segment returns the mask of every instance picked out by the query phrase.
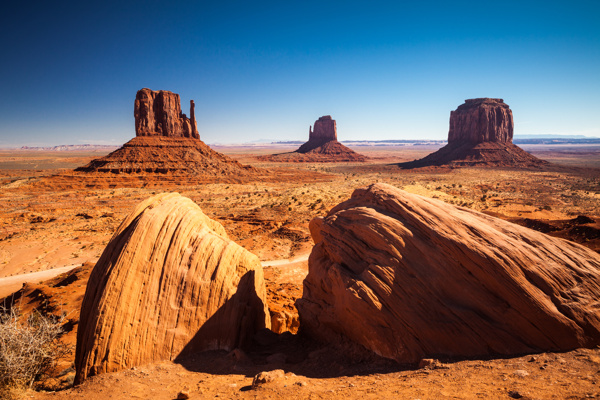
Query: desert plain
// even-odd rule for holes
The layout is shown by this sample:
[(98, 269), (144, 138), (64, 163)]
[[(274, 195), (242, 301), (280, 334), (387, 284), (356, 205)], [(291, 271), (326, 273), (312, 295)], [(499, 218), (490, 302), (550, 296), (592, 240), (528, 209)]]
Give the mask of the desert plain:
[[(109, 151), (54, 151), (12, 150), (0, 151), (0, 298), (15, 296), (25, 313), (35, 308), (69, 316), (69, 326), (62, 340), (74, 346), (81, 303), (89, 273), (122, 220), (143, 200), (161, 192), (177, 192), (197, 203), (205, 214), (223, 225), (231, 239), (259, 257), (263, 265), (272, 320), (279, 320), (277, 332), (261, 335), (247, 352), (207, 352), (175, 362), (163, 362), (93, 377), (73, 388), (73, 358), (61, 360), (55, 376), (40, 384), (37, 391), (24, 392), (25, 398), (43, 399), (92, 398), (175, 399), (182, 390), (192, 398), (347, 398), (466, 399), (489, 398), (572, 399), (600, 397), (600, 349), (580, 349), (564, 353), (525, 354), (515, 358), (465, 359), (442, 359), (427, 366), (401, 365), (378, 357), (349, 353), (313, 342), (297, 335), (298, 323), (294, 301), (302, 296), (302, 282), (308, 271), (308, 256), (313, 245), (308, 226), (309, 221), (349, 198), (354, 190), (380, 181), (413, 193), (478, 211), (581, 244), (600, 253), (600, 145), (553, 145), (535, 144), (520, 147), (551, 164), (536, 169), (459, 167), (436, 167), (403, 169), (397, 164), (418, 159), (438, 149), (439, 145), (349, 146), (369, 159), (363, 163), (294, 163), (261, 161), (261, 156), (296, 150), (295, 145), (212, 146), (216, 151), (264, 171), (260, 177), (224, 183), (167, 175), (112, 174), (109, 178), (72, 172)], [(253, 377), (262, 371), (275, 371), (273, 381), (251, 388)]]

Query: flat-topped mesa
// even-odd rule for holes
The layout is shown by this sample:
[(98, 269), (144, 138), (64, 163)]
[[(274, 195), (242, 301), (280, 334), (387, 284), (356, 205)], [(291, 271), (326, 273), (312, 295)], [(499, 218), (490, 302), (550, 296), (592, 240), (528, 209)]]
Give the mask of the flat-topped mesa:
[(190, 119), (181, 111), (180, 98), (178, 94), (163, 90), (155, 91), (145, 88), (138, 91), (135, 100), (134, 109), (136, 136), (158, 136), (200, 139), (195, 118), (194, 101), (190, 101)]
[(492, 142), (512, 143), (514, 123), (512, 113), (508, 105), (504, 103), (503, 99), (485, 98), (478, 98), (474, 99), (468, 99), (454, 111), (451, 111), (448, 138), (448, 143), (467, 142), (475, 143)]

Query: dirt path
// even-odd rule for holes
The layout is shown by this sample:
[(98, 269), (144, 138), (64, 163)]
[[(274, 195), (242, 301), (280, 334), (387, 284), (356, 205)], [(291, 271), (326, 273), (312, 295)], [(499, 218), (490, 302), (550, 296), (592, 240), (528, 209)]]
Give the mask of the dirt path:
[(8, 277), (0, 278), (0, 298), (6, 297), (20, 289), (25, 282), (38, 282), (53, 278), (58, 275), (71, 270), (82, 265), (80, 264), (75, 264), (73, 265), (65, 266), (43, 271), (36, 272), (17, 275)]
[[(24, 283), (29, 282), (38, 282), (50, 279), (62, 273), (67, 272), (76, 267), (81, 266), (81, 264), (72, 264), (74, 265), (65, 266), (43, 271), (16, 275), (8, 277), (0, 278), (0, 298), (8, 296), (21, 288)], [(261, 263), (263, 267), (288, 266), (307, 261), (309, 252), (289, 259), (274, 260), (264, 261)]]

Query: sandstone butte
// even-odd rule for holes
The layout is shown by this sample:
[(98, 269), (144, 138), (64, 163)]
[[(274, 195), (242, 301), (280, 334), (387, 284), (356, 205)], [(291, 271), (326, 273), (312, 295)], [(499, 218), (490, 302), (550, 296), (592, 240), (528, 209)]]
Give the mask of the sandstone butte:
[(512, 143), (514, 127), (512, 112), (507, 104), (501, 99), (483, 98), (468, 99), (455, 110), (451, 112), (447, 145), (422, 159), (400, 164), (405, 168), (414, 168), (430, 166), (482, 166), (538, 168), (549, 163), (533, 156)]
[(296, 304), (299, 311), (301, 332), (324, 342), (348, 342), (399, 362), (413, 363), (428, 357), (480, 357), (550, 351), (561, 351), (600, 345), (600, 256), (584, 246), (538, 232), (465, 208), (453, 206), (440, 201), (408, 193), (387, 184), (374, 184), (369, 187), (355, 190), (350, 199), (333, 208), (326, 217), (313, 219), (310, 224), (311, 233), (316, 244), (309, 258), (309, 272), (304, 282), (303, 296)]
[(195, 118), (195, 105), (193, 100), (190, 101), (190, 119), (181, 110), (179, 95), (171, 92), (162, 90), (156, 91), (145, 88), (137, 91), (134, 107), (135, 126), (136, 130), (136, 136), (150, 136), (183, 137), (200, 139)]
[(77, 168), (76, 171), (89, 173), (94, 172), (119, 174), (123, 173), (152, 174), (173, 174), (193, 176), (198, 179), (207, 178), (211, 180), (236, 181), (243, 177), (254, 175), (257, 170), (250, 166), (245, 166), (230, 158), (213, 150), (200, 140), (195, 119), (194, 104), (191, 100), (191, 119), (181, 112), (179, 95), (168, 91), (155, 91), (145, 88), (138, 91), (134, 104), (134, 110), (136, 137), (126, 143), (120, 148), (104, 157), (91, 161), (88, 165)]
[(91, 273), (82, 305), (76, 349), (76, 384), (90, 376), (115, 371), (161, 360), (171, 360), (196, 351), (244, 347), (257, 331), (270, 326), (262, 267), (258, 258), (229, 239), (223, 227), (218, 223), (208, 218), (194, 202), (175, 193), (157, 195), (142, 202), (120, 225)]
[(309, 126), (309, 140), (294, 152), (263, 156), (259, 157), (260, 160), (267, 161), (296, 162), (364, 162), (368, 158), (356, 152), (341, 143), (337, 140), (337, 131), (336, 122), (330, 115), (320, 117), (314, 124), (314, 128)]

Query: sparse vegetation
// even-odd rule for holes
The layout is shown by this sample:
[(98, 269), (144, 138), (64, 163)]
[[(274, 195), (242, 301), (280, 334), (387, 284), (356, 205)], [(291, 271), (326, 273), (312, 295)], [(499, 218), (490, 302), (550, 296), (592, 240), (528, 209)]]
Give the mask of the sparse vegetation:
[(63, 326), (66, 316), (58, 317), (51, 315), (44, 315), (37, 311), (31, 312), (27, 318), (20, 315), (18, 308), (0, 308), (0, 397), (7, 396), (19, 390), (32, 387), (35, 382), (52, 372), (58, 360), (72, 353), (72, 347), (63, 343), (59, 339), (63, 332)]

